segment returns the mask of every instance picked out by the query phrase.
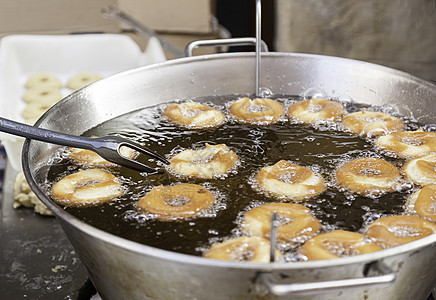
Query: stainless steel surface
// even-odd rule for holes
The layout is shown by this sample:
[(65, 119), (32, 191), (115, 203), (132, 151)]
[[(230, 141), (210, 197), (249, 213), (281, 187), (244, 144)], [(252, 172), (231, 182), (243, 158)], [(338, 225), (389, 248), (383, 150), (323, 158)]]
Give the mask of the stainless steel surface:
[[(425, 299), (430, 293), (436, 281), (436, 234), (411, 243), (377, 252), (334, 260), (327, 260), (278, 264), (261, 264), (220, 261), (165, 251), (129, 241), (98, 230), (71, 216), (49, 199), (43, 184), (50, 166), (50, 158), (57, 147), (35, 141), (26, 141), (23, 151), (23, 167), (28, 181), (35, 193), (57, 216), (63, 228), (87, 269), (93, 282), (104, 299), (208, 299), (212, 298), (233, 299), (261, 298), (272, 299), (311, 299), (312, 296), (275, 295), (260, 278), (268, 273), (282, 285), (302, 283), (321, 284), (328, 282), (355, 281), (348, 290), (345, 286), (329, 291), (320, 291), (315, 299)], [(203, 56), (180, 59), (129, 71), (99, 81), (69, 96), (54, 106), (37, 122), (37, 126), (77, 135), (102, 122), (125, 113), (147, 106), (174, 100), (213, 95), (241, 93), (252, 93), (256, 86), (253, 79), (255, 54), (235, 53)], [(390, 106), (405, 117), (415, 117), (423, 123), (433, 123), (436, 118), (436, 86), (407, 74), (377, 65), (340, 58), (312, 55), (281, 53), (264, 53), (262, 57), (262, 83), (278, 94), (302, 95), (321, 90), (328, 96), (381, 106)], [(386, 286), (372, 285), (356, 288), (362, 278), (382, 277), (391, 273), (372, 274), (374, 264), (387, 266), (397, 278), (391, 285), (385, 277)]]
[[(237, 38), (217, 39), (201, 40), (193, 41), (188, 44), (185, 49), (185, 57), (189, 57), (193, 56), (193, 52), (196, 48), (205, 47), (210, 47), (233, 46), (239, 46), (252, 45), (256, 45), (256, 38), (249, 38), (251, 37), (245, 38)], [(261, 47), (261, 51), (268, 52), (268, 47), (264, 41), (260, 42)]]
[(138, 144), (117, 136), (108, 136), (96, 138), (90, 138), (61, 133), (56, 131), (40, 128), (17, 122), (0, 117), (0, 131), (27, 138), (54, 144), (91, 150), (107, 160), (125, 167), (142, 172), (151, 173), (159, 172), (143, 163), (122, 155), (120, 150), (122, 146), (154, 158), (166, 164), (170, 164), (165, 158)]

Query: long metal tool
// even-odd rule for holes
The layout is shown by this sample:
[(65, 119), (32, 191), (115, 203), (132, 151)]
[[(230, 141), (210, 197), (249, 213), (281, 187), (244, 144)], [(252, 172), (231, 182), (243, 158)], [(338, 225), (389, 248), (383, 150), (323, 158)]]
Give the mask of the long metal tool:
[(125, 167), (139, 171), (153, 174), (158, 173), (158, 171), (138, 161), (123, 156), (120, 152), (120, 147), (127, 147), (154, 158), (166, 164), (170, 164), (165, 158), (138, 144), (117, 136), (108, 136), (97, 138), (90, 138), (79, 136), (70, 135), (17, 122), (0, 117), (0, 131), (10, 134), (54, 144), (85, 149), (93, 151), (109, 161)]
[(104, 18), (109, 19), (116, 19), (121, 22), (129, 26), (137, 32), (147, 38), (154, 37), (158, 39), (161, 44), (163, 48), (169, 52), (177, 58), (184, 57), (184, 51), (177, 46), (167, 40), (156, 33), (156, 32), (142, 24), (129, 15), (122, 11), (115, 5), (111, 5), (103, 8), (101, 12)]
[(261, 61), (260, 63), (261, 57), (261, 5), (261, 0), (256, 0), (256, 66), (255, 73), (256, 79), (255, 77), (256, 96), (259, 97), (261, 96), (260, 83)]

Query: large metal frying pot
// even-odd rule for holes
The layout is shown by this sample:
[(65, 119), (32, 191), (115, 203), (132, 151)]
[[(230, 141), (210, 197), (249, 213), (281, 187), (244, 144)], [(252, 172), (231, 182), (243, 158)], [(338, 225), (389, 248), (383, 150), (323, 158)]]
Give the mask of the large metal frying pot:
[[(425, 299), (436, 283), (436, 235), (404, 245), (378, 252), (343, 259), (266, 265), (260, 264), (218, 261), (160, 250), (117, 237), (90, 226), (70, 215), (48, 198), (44, 182), (50, 167), (49, 159), (58, 146), (32, 141), (26, 141), (23, 153), (23, 166), (26, 177), (33, 191), (55, 214), (88, 271), (95, 286), (104, 299), (233, 299), (262, 298), (273, 299), (280, 297), (297, 299)], [(255, 54), (238, 53), (205, 56), (175, 60), (122, 73), (95, 83), (67, 97), (47, 112), (38, 122), (37, 126), (79, 135), (90, 128), (116, 116), (147, 106), (177, 99), (213, 95), (255, 92)], [(300, 94), (311, 88), (322, 89), (330, 97), (349, 98), (357, 102), (379, 105), (395, 105), (401, 114), (418, 118), (423, 123), (433, 123), (436, 116), (436, 86), (407, 74), (380, 66), (351, 60), (324, 56), (278, 53), (267, 53), (262, 56), (262, 70), (261, 85), (279, 94)]]

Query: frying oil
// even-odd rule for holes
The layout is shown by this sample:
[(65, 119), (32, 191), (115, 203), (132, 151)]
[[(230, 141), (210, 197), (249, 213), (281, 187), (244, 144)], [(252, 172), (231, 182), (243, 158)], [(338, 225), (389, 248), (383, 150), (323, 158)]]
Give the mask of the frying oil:
[[(321, 221), (324, 232), (336, 229), (363, 232), (366, 224), (384, 215), (399, 214), (403, 213), (405, 200), (414, 188), (405, 183), (400, 191), (372, 197), (357, 196), (338, 187), (335, 181), (334, 172), (343, 163), (361, 157), (380, 157), (400, 167), (404, 161), (385, 155), (373, 147), (372, 139), (366, 139), (347, 132), (337, 123), (322, 123), (311, 126), (302, 125), (297, 122), (291, 122), (285, 118), (276, 124), (265, 126), (240, 125), (229, 117), (226, 123), (218, 128), (203, 130), (191, 130), (178, 127), (170, 123), (161, 116), (162, 112), (166, 105), (162, 104), (132, 112), (101, 124), (85, 133), (86, 136), (118, 135), (139, 143), (168, 158), (186, 149), (196, 149), (204, 147), (205, 143), (214, 144), (225, 144), (237, 153), (239, 160), (239, 166), (225, 177), (211, 180), (191, 180), (180, 178), (166, 172), (164, 166), (152, 159), (141, 155), (138, 159), (162, 170), (161, 174), (147, 175), (121, 167), (110, 170), (121, 179), (126, 190), (125, 194), (117, 200), (97, 206), (82, 208), (66, 207), (68, 212), (96, 227), (124, 238), (158, 248), (199, 256), (211, 243), (242, 234), (241, 227), (244, 212), (261, 204), (280, 201), (255, 191), (253, 177), (263, 166), (272, 165), (283, 159), (306, 167), (324, 177), (329, 189), (319, 196), (300, 202), (312, 210), (313, 214)], [(196, 218), (169, 222), (156, 220), (154, 216), (139, 210), (135, 203), (156, 185), (171, 185), (184, 182), (197, 183), (207, 188), (215, 195), (216, 201), (212, 207), (202, 212)], [(57, 159), (49, 174), (48, 181), (53, 182), (65, 175), (79, 169), (67, 159)], [(205, 103), (226, 113), (229, 103), (237, 99), (240, 95), (230, 95), (189, 100)], [(364, 109), (373, 109), (366, 106), (344, 101), (344, 105), (348, 113)], [(291, 103), (303, 99), (299, 97), (280, 96), (275, 98), (287, 107)], [(417, 123), (405, 119), (407, 130), (415, 130), (419, 127)], [(297, 247), (293, 245), (281, 246), (281, 250), (294, 253)], [(293, 256), (288, 254), (288, 260), (297, 260), (299, 255)]]

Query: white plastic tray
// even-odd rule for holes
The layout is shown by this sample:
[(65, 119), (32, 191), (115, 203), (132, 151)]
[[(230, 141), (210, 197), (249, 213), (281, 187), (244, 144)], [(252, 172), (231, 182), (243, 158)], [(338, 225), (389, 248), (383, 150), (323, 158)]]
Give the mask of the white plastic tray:
[[(85, 71), (93, 72), (105, 77), (122, 71), (166, 60), (165, 55), (159, 41), (153, 37), (148, 41), (147, 49), (143, 53), (138, 45), (128, 36), (113, 34), (84, 34), (82, 35), (13, 35), (2, 38), (0, 42), (0, 116), (20, 122), (25, 122), (21, 115), (25, 105), (22, 96), (25, 90), (25, 83), (28, 77), (37, 72), (50, 72), (60, 79), (65, 87), (69, 78), (80, 72)], [(21, 151), (23, 139), (6, 134), (0, 132), (0, 139), (5, 148), (12, 167), (17, 171), (21, 170)], [(64, 97), (72, 91), (64, 87), (61, 91)]]

